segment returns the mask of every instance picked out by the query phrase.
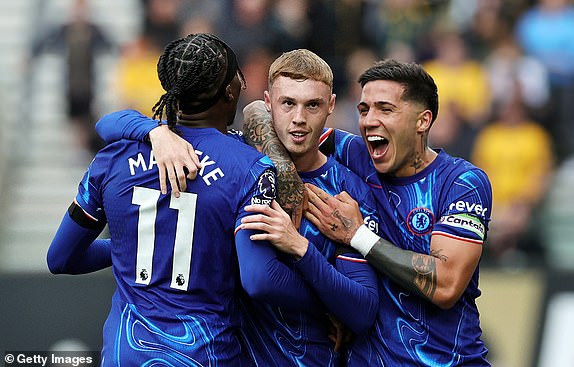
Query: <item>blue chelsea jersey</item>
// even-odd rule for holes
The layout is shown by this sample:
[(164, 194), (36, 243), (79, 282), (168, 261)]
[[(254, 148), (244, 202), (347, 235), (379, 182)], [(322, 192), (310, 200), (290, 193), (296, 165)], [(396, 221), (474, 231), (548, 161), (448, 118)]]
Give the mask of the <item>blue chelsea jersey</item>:
[(178, 198), (172, 195), (162, 195), (159, 189), (157, 166), (149, 144), (133, 141), (121, 140), (106, 147), (97, 154), (80, 183), (76, 203), (95, 220), (108, 222), (111, 240), (113, 271), (117, 284), (110, 313), (104, 327), (103, 365), (143, 365), (152, 360), (164, 365), (235, 366), (242, 364), (237, 329), (240, 323), (237, 301), (239, 279), (234, 232), (245, 214), (243, 207), (253, 203), (269, 203), (275, 196), (275, 175), (272, 163), (267, 157), (211, 128), (195, 129), (180, 127), (183, 137), (193, 145), (202, 163), (197, 179), (188, 182), (188, 189)]
[[(374, 194), (381, 220), (381, 227), (378, 234), (400, 248), (426, 254), (430, 254), (430, 241), (432, 236), (447, 236), (482, 246), (486, 238), (492, 203), (490, 183), (485, 173), (465, 160), (453, 157), (440, 150), (434, 161), (422, 171), (410, 177), (396, 178), (380, 175), (375, 170), (362, 139), (339, 130), (325, 129), (325, 141), (330, 140), (330, 153), (366, 181)], [(348, 362), (349, 366), (383, 365), (460, 366), (464, 365), (490, 366), (486, 359), (487, 350), (482, 342), (478, 310), (475, 301), (480, 296), (477, 267), (467, 288), (455, 306), (448, 310), (443, 310), (404, 289), (380, 273), (380, 310), (375, 327), (370, 334), (361, 336), (363, 348), (351, 355)]]
[[(245, 298), (243, 302), (244, 311), (244, 320), (242, 331), (245, 343), (257, 366), (338, 366), (342, 357), (333, 350), (333, 344), (329, 337), (329, 321), (326, 315), (328, 311), (325, 307), (321, 313), (308, 312), (273, 306), (267, 303)], [(331, 157), (319, 170), (299, 173), (302, 180), (320, 187), (330, 193), (337, 194), (344, 190), (359, 201), (366, 225), (378, 230), (379, 221), (374, 200), (368, 187), (355, 175)], [(298, 231), (314, 246), (307, 253), (317, 251), (323, 256), (352, 282), (355, 277), (371, 278), (370, 283), (373, 288), (377, 288), (376, 273), (359, 254), (357, 259), (338, 254), (336, 246), (319, 232), (317, 228), (304, 218)], [(325, 292), (322, 300), (327, 306), (340, 307), (341, 293)], [(330, 279), (334, 273), (310, 271), (309, 278), (328, 283), (337, 281)], [(361, 273), (346, 273), (346, 265), (356, 261), (362, 263), (363, 269)], [(304, 259), (291, 265), (294, 270), (304, 272), (305, 255)], [(340, 319), (359, 310), (344, 310)], [(376, 297), (372, 306), (374, 318), (378, 304)], [(360, 297), (358, 293), (351, 292), (350, 297)], [(294, 294), (294, 306), (297, 302), (297, 296)], [(285, 257), (286, 264), (291, 262)]]

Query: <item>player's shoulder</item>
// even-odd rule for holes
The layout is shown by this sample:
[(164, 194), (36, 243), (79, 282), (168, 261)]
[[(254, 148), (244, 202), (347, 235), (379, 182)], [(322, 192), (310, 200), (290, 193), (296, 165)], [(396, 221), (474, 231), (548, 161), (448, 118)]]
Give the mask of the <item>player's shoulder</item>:
[(463, 158), (452, 156), (447, 153), (443, 150), (439, 150), (439, 156), (437, 157), (440, 161), (439, 166), (440, 173), (439, 176), (442, 177), (444, 183), (451, 185), (455, 185), (480, 189), (490, 192), (491, 190), (491, 185), (488, 176), (484, 170), (476, 166), (472, 163)]
[(190, 142), (194, 147), (201, 159), (207, 159), (206, 157), (219, 161), (219, 163), (231, 166), (237, 169), (251, 167), (258, 162), (263, 162), (263, 165), (267, 164), (269, 166), (273, 165), (270, 159), (263, 154), (236, 137), (231, 136), (222, 133), (212, 128), (208, 128), (202, 129), (194, 128), (193, 131), (188, 130), (183, 132), (184, 138)]

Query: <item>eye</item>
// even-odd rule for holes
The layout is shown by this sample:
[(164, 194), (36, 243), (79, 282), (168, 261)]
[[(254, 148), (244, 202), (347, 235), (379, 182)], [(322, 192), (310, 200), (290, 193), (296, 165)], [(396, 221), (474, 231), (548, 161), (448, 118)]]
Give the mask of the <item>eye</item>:
[(358, 111), (360, 115), (360, 116), (364, 116), (368, 113), (369, 109), (365, 107), (361, 106), (358, 107)]
[(320, 106), (319, 102), (312, 102), (308, 104), (308, 107), (311, 109), (316, 109)]

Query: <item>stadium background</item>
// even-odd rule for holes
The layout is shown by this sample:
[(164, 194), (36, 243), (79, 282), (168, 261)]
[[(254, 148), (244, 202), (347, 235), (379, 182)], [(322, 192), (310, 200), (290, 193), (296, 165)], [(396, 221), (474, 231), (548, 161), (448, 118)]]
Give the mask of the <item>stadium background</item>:
[[(339, 111), (330, 119), (331, 125), (354, 130), (356, 92), (352, 79), (374, 58), (390, 56), (426, 62), (436, 59), (436, 46), (447, 40), (438, 38), (437, 24), (450, 24), (449, 32), (464, 36), (469, 58), (489, 73), (490, 59), (505, 32), (514, 36), (520, 18), (544, 1), (453, 0), (449, 1), (335, 0), (98, 0), (85, 2), (83, 10), (107, 39), (91, 59), (93, 70), (85, 69), (84, 75), (93, 75), (93, 116), (124, 107), (150, 108), (159, 95), (154, 66), (164, 42), (182, 33), (209, 30), (219, 34), (237, 50), (249, 87), (243, 98), (247, 101), (260, 97), (265, 86), (267, 65), (278, 52), (298, 47), (309, 47), (330, 62), (336, 74)], [(92, 135), (93, 117), (68, 114), (68, 47), (75, 37), (63, 37), (64, 47), (56, 47), (43, 37), (62, 24), (70, 24), (78, 15), (77, 0), (0, 0), (0, 189), (0, 352), (19, 350), (43, 351), (55, 348), (97, 350), (114, 285), (109, 271), (78, 277), (49, 275), (45, 265), (45, 252), (61, 218), (76, 191), (77, 183), (99, 143)], [(498, 242), (486, 247), (480, 282), (483, 294), (478, 300), (484, 335), (494, 367), (539, 367), (574, 366), (574, 339), (571, 335), (574, 325), (574, 199), (570, 191), (574, 180), (572, 115), (562, 112), (560, 124), (548, 120), (557, 117), (550, 112), (568, 110), (570, 98), (555, 99), (551, 79), (544, 86), (550, 90), (548, 99), (529, 112), (551, 136), (555, 163), (544, 178), (549, 183), (536, 202), (515, 248), (497, 250)], [(490, 125), (497, 97), (494, 83), (488, 100), (477, 102), (484, 114), (465, 118), (474, 134), (467, 135), (460, 128), (451, 140), (444, 140), (448, 149), (461, 155), (468, 154), (481, 130)], [(564, 52), (565, 61), (574, 66), (574, 53)], [(481, 23), (488, 29), (480, 31), (472, 28)], [(536, 151), (541, 148), (535, 144), (528, 149)], [(491, 20), (497, 17), (506, 27)], [(574, 29), (574, 14), (569, 25)]]

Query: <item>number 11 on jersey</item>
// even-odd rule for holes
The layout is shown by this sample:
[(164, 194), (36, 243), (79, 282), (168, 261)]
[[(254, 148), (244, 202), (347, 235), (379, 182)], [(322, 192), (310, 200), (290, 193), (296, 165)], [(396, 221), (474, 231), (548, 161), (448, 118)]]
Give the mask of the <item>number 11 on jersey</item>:
[[(173, 256), (172, 275), (170, 287), (185, 291), (188, 287), (192, 252), (195, 217), (196, 210), (197, 194), (184, 192), (177, 198), (171, 195), (170, 208), (178, 211)], [(155, 224), (157, 213), (157, 202), (161, 194), (159, 190), (140, 187), (134, 187), (132, 203), (139, 206), (139, 211), (135, 282), (139, 284), (149, 285), (153, 272), (153, 260), (155, 237)]]

